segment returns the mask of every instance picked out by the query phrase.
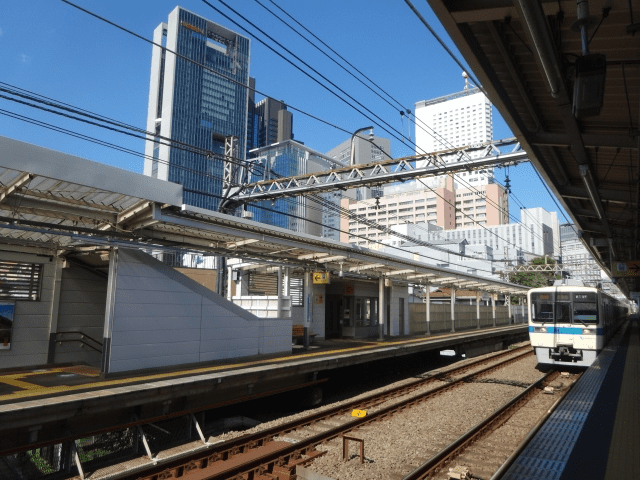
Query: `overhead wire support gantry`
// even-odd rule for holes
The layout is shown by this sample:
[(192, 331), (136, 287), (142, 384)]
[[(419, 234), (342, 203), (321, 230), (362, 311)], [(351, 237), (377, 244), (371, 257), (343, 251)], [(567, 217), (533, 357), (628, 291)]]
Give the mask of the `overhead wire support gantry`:
[[(268, 169), (264, 170), (266, 178), (260, 181), (234, 187), (230, 193), (238, 203), (244, 203), (320, 193), (395, 182), (489, 168), (498, 165), (502, 166), (513, 165), (528, 161), (527, 154), (514, 137), (503, 140), (488, 142), (426, 154), (355, 165), (289, 177), (269, 178)], [(465, 154), (473, 159), (465, 162), (457, 161), (460, 156)], [(421, 162), (425, 166), (415, 167), (416, 162)]]

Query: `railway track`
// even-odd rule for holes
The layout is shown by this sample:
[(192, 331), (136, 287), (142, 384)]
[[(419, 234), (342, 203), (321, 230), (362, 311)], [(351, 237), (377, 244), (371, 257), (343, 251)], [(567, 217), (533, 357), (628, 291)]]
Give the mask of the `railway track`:
[[(371, 423), (384, 420), (415, 405), (476, 380), (521, 358), (532, 355), (532, 349), (527, 345), (443, 372), (437, 372), (381, 393), (373, 394), (311, 415), (289, 423), (213, 445), (207, 450), (119, 475), (117, 478), (127, 478), (139, 480), (159, 480), (184, 477), (188, 479), (228, 479), (243, 480), (278, 479), (283, 480), (295, 478), (295, 467), (306, 465), (327, 452), (316, 447)], [(360, 418), (348, 417), (354, 409), (369, 410), (367, 415)], [(444, 384), (425, 391), (425, 387), (437, 382)]]
[(507, 402), (485, 419), (430, 458), (423, 464), (405, 476), (398, 475), (403, 480), (421, 480), (428, 479), (447, 480), (451, 477), (449, 468), (460, 476), (454, 478), (476, 478), (498, 480), (516, 453), (524, 447), (524, 442), (530, 439), (532, 431), (537, 430), (543, 421), (553, 410), (568, 392), (580, 375), (562, 376), (563, 381), (558, 382), (561, 372), (550, 371), (519, 394)]

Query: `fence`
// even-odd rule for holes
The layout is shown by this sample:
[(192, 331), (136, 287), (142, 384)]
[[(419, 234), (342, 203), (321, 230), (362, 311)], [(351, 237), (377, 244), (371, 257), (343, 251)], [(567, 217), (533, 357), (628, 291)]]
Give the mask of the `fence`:
[[(478, 320), (477, 307), (474, 305), (455, 304), (455, 318), (454, 322), (455, 330), (467, 330), (477, 328), (479, 323), (480, 328), (493, 326), (493, 307), (481, 305), (479, 309), (480, 315)], [(430, 304), (430, 318), (429, 329), (431, 333), (435, 333), (451, 331), (451, 304)], [(426, 314), (426, 304), (422, 303), (411, 303), (409, 306), (410, 334), (418, 334), (427, 332)], [(495, 325), (505, 325), (512, 322), (512, 318), (509, 318), (508, 306), (495, 306), (496, 312)], [(519, 314), (516, 323), (521, 323), (523, 315)], [(518, 306), (512, 306), (512, 317), (514, 317), (514, 308), (526, 308)]]
[[(233, 303), (255, 315), (262, 318), (287, 318), (291, 317), (291, 297), (281, 297), (280, 299), (276, 296), (234, 296), (232, 299)], [(281, 313), (278, 317), (278, 305), (280, 301), (281, 307)]]

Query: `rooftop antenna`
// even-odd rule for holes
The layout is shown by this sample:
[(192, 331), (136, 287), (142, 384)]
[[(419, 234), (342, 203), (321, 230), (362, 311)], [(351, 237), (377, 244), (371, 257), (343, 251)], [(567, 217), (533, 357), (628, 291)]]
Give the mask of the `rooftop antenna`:
[(465, 83), (464, 90), (468, 90), (469, 88), (469, 82), (468, 75), (466, 71), (464, 71), (462, 72), (462, 76), (465, 80)]

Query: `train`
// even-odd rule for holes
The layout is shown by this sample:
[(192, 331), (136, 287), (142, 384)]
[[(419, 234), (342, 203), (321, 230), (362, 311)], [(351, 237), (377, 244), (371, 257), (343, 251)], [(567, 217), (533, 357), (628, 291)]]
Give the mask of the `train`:
[(588, 367), (593, 363), (610, 338), (629, 315), (629, 305), (595, 288), (571, 285), (556, 285), (551, 287), (534, 288), (528, 291), (528, 320), (530, 340), (537, 356), (538, 364), (558, 366), (579, 366)]

